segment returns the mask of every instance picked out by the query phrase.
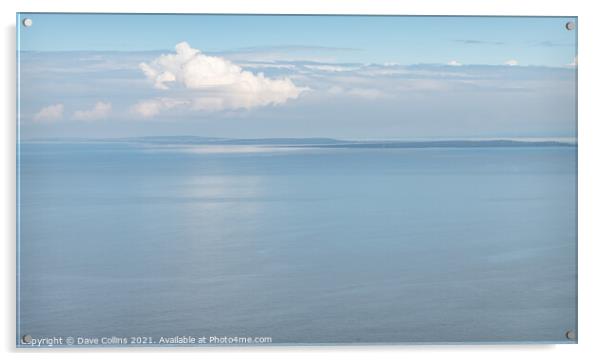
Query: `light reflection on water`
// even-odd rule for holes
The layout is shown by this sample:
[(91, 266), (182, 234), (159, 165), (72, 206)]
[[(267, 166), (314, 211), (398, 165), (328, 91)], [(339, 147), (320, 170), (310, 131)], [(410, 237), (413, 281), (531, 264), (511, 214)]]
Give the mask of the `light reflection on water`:
[(153, 145), (147, 147), (145, 151), (152, 152), (172, 152), (181, 153), (204, 154), (235, 154), (264, 153), (289, 152), (308, 150), (303, 148), (286, 146), (286, 147), (263, 146), (259, 145), (255, 146), (245, 145), (160, 145), (162, 146)]

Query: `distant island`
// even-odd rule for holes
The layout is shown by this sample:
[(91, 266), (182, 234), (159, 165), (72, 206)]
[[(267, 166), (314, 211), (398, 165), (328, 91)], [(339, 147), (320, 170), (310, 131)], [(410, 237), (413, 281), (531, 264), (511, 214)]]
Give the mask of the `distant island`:
[(453, 139), (431, 140), (345, 140), (330, 138), (230, 138), (187, 136), (145, 136), (141, 137), (111, 138), (92, 139), (88, 138), (43, 138), (24, 140), (24, 142), (61, 142), (70, 143), (88, 142), (109, 143), (113, 142), (120, 143), (133, 143), (163, 145), (201, 145), (205, 146), (218, 145), (222, 146), (229, 145), (234, 145), (307, 148), (474, 148), (497, 147), (577, 147), (576, 141), (540, 140), (531, 138), (527, 140), (513, 139)]

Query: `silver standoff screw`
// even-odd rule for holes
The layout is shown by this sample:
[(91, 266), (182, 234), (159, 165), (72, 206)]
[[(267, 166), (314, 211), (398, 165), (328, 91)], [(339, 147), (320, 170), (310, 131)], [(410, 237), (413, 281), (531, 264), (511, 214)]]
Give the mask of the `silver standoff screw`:
[(570, 31), (574, 30), (575, 28), (575, 23), (572, 21), (570, 21), (565, 24), (565, 28)]
[(32, 341), (32, 336), (28, 334), (22, 336), (22, 343), (25, 344), (30, 344)]

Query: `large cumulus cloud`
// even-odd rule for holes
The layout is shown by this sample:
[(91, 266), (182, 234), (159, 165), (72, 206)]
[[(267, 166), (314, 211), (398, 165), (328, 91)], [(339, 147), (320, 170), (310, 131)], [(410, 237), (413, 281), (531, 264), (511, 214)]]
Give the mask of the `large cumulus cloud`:
[(175, 45), (176, 52), (162, 55), (148, 63), (142, 63), (138, 66), (154, 87), (164, 93), (156, 98), (143, 100), (131, 108), (134, 112), (144, 117), (152, 117), (163, 111), (177, 107), (185, 107), (193, 110), (204, 111), (213, 111), (233, 109), (248, 109), (265, 106), (281, 104), (298, 97), (305, 88), (296, 86), (289, 78), (274, 78), (266, 77), (262, 72), (254, 73), (243, 68), (222, 57), (205, 55), (200, 50), (192, 48), (188, 43), (184, 42)]

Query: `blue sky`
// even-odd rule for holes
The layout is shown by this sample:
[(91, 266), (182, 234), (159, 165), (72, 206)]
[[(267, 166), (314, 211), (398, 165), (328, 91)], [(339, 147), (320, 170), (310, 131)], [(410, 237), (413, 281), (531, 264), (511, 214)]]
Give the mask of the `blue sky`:
[(563, 25), (574, 18), (281, 16), (21, 14), (33, 20), (32, 28), (19, 27), (22, 137), (67, 136), (121, 136), (171, 134), (244, 137), (297, 136), (329, 136), (343, 138), (478, 137), (570, 137), (575, 135), (576, 31), (567, 31)]

